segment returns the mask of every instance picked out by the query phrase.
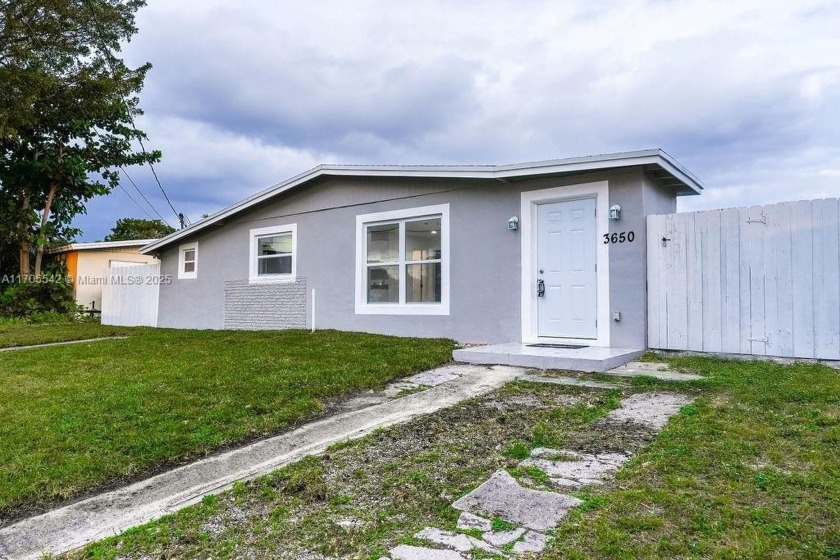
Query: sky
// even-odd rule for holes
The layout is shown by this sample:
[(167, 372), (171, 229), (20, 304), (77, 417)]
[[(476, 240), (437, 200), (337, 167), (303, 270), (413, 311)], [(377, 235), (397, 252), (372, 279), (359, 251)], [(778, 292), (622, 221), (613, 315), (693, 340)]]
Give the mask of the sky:
[[(156, 171), (176, 210), (194, 220), (321, 163), (390, 164), (502, 164), (662, 147), (705, 183), (704, 195), (679, 199), (680, 212), (840, 195), (840, 1), (779, 0), (554, 0), (416, 1), (370, 0), (305, 2), (281, 1), (150, 0), (138, 14), (139, 32), (122, 53), (129, 64), (153, 63), (140, 99), (145, 112), (136, 124), (149, 135), (147, 146), (164, 152)], [(88, 203), (88, 213), (76, 219), (84, 241), (100, 240), (120, 217), (157, 217), (156, 210), (173, 226), (178, 222), (146, 166), (128, 170), (155, 210), (150, 209), (127, 180), (123, 184), (146, 213), (120, 189)]]

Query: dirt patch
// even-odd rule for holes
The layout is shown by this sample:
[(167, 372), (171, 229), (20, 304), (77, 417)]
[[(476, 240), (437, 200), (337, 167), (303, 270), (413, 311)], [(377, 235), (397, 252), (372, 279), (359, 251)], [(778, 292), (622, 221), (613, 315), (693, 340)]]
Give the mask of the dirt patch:
[(636, 452), (653, 438), (650, 431), (636, 426), (598, 421), (619, 404), (618, 393), (565, 386), (514, 383), (486, 396), (377, 432), (357, 441), (335, 446), (322, 456), (309, 458), (225, 493), (212, 503), (202, 503), (170, 519), (149, 525), (148, 529), (116, 539), (110, 544), (125, 558), (195, 555), (270, 556), (283, 559), (318, 558), (380, 558), (398, 544), (415, 544), (414, 535), (428, 526), (454, 531), (460, 513), (450, 505), (488, 479), (495, 471), (508, 470), (524, 486), (539, 489), (541, 481), (517, 470), (522, 458), (511, 452), (511, 445), (517, 442), (528, 450), (539, 446), (585, 453)]

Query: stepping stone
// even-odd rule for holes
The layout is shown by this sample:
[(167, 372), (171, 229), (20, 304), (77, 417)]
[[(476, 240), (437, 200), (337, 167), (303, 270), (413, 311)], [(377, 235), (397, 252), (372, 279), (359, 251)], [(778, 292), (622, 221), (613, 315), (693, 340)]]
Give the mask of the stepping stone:
[(432, 543), (437, 544), (462, 552), (467, 552), (475, 548), (467, 535), (460, 534), (431, 527), (427, 527), (414, 535), (415, 538), (426, 540)]
[(518, 528), (513, 530), (503, 531), (491, 531), (483, 534), (483, 539), (490, 544), (497, 547), (502, 547), (517, 540), (525, 533), (525, 529)]
[[(533, 466), (542, 470), (559, 485), (577, 488), (587, 484), (601, 483), (603, 478), (613, 473), (631, 456), (617, 453), (608, 453), (592, 455), (588, 454), (583, 455), (578, 453), (540, 449), (540, 456), (527, 459), (521, 462), (520, 466)], [(553, 455), (567, 456), (571, 459), (554, 460), (542, 457), (553, 456), (547, 451), (553, 451)]]
[(405, 545), (400, 545), (389, 551), (394, 560), (467, 560), (466, 557), (457, 552), (450, 550), (433, 549), (429, 548)]
[(617, 368), (603, 372), (606, 375), (621, 377), (628, 377), (647, 376), (666, 381), (689, 381), (706, 379), (700, 375), (668, 371), (669, 365), (664, 363), (654, 362), (631, 362)]
[(523, 539), (515, 543), (512, 549), (513, 554), (522, 554), (531, 552), (536, 553), (542, 552), (545, 548), (547, 544), (548, 538), (541, 533), (530, 531), (528, 531)]
[(457, 523), (457, 529), (462, 530), (478, 530), (482, 532), (486, 532), (492, 530), (492, 522), (489, 520), (466, 511), (463, 511), (460, 516)]
[(651, 392), (635, 394), (621, 401), (619, 408), (611, 411), (606, 415), (605, 420), (615, 422), (630, 422), (657, 431), (663, 428), (667, 423), (670, 417), (678, 413), (681, 407), (691, 403), (693, 399), (683, 395), (670, 393)]
[(462, 552), (468, 552), (475, 548), (478, 548), (493, 555), (503, 555), (501, 551), (486, 543), (480, 540), (470, 536), (443, 530), (431, 527), (427, 527), (413, 536), (416, 538), (421, 539)]
[(612, 389), (621, 388), (623, 385), (619, 385), (572, 377), (558, 376), (524, 375), (518, 380), (535, 383), (541, 383), (592, 388), (603, 389)]
[(555, 526), (571, 509), (582, 503), (578, 498), (553, 492), (535, 490), (523, 487), (506, 471), (500, 470), (476, 489), (454, 503), (453, 507), (462, 511), (469, 511), (498, 516), (510, 522), (538, 531), (544, 531)]

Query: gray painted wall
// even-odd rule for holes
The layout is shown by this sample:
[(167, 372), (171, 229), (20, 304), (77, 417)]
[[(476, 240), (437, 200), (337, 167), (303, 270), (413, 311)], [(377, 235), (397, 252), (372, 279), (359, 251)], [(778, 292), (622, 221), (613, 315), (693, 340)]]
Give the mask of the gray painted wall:
[[(171, 274), (172, 283), (161, 287), (159, 321), (161, 327), (196, 328), (225, 328), (225, 283), (248, 280), (250, 228), (297, 223), (297, 274), (306, 278), (308, 299), (311, 288), (317, 291), (316, 323), (318, 327), (426, 337), (448, 337), (464, 342), (496, 342), (520, 340), (520, 232), (507, 230), (508, 217), (519, 214), (521, 191), (608, 180), (610, 204), (622, 205), (622, 221), (610, 223), (611, 231), (635, 231), (635, 242), (610, 246), (610, 308), (622, 312), (622, 320), (611, 325), (612, 346), (642, 347), (645, 343), (645, 215), (675, 205), (673, 194), (659, 190), (639, 167), (617, 171), (589, 173), (571, 177), (538, 179), (513, 183), (479, 180), (394, 179), (386, 178), (325, 178), (237, 217), (223, 227), (205, 232), (183, 242), (199, 241), (197, 280), (177, 280), (177, 245), (162, 254), (162, 274)], [(415, 207), (450, 203), (451, 270), (450, 275), (451, 304), (449, 316), (355, 315), (356, 215)], [(285, 322), (260, 319), (258, 327), (282, 327)]]

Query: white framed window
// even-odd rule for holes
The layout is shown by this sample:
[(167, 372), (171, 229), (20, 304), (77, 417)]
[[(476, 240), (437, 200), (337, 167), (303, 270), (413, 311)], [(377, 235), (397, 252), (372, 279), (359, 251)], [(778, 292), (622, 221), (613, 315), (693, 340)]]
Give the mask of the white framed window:
[(296, 259), (297, 224), (288, 224), (286, 225), (265, 227), (250, 230), (249, 281), (253, 283), (258, 282), (287, 282), (294, 281), (296, 277)]
[(197, 278), (198, 262), (198, 242), (183, 244), (179, 246), (179, 250), (178, 279), (193, 279)]
[(357, 216), (356, 279), (356, 314), (390, 314), (449, 315), (449, 205), (445, 204)]

